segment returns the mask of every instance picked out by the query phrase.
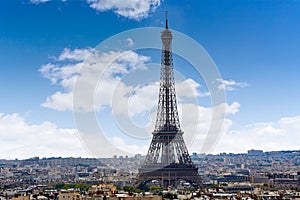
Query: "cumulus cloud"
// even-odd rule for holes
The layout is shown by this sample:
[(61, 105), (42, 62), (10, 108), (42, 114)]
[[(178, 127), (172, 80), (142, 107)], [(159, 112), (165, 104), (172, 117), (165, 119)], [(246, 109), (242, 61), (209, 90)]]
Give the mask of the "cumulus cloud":
[(68, 48), (65, 48), (58, 58), (59, 61), (68, 61), (66, 60), (75, 61), (82, 61), (86, 59), (87, 57), (92, 56), (97, 56), (97, 51), (96, 53), (95, 49), (90, 48), (82, 49), (76, 49), (72, 50)]
[(87, 1), (91, 8), (101, 12), (112, 10), (115, 13), (121, 16), (126, 17), (130, 19), (139, 20), (148, 17), (150, 13), (154, 12), (159, 5), (160, 7), (161, 0), (125, 0), (127, 1), (121, 0), (87, 0)]
[(82, 156), (88, 157), (89, 155), (82, 146), (76, 129), (60, 128), (53, 123), (46, 121), (39, 124), (31, 124), (26, 121), (26, 119), (18, 114), (6, 114), (0, 113), (0, 147), (0, 153), (4, 159), (4, 157), (9, 159), (20, 158), (26, 158), (34, 156), (46, 157), (59, 156), (67, 157), (71, 156), (75, 157)]
[(288, 117), (282, 118), (274, 122), (267, 122), (251, 124), (247, 126), (236, 129), (231, 128), (223, 134), (219, 142), (214, 151), (215, 153), (224, 152), (245, 152), (250, 149), (259, 149), (267, 151), (286, 150), (298, 150), (300, 145), (300, 134), (299, 136), (300, 128), (300, 116), (296, 116), (294, 117)]
[[(123, 82), (122, 77), (127, 74), (132, 73), (137, 70), (149, 70), (146, 65), (150, 58), (136, 53), (132, 51), (118, 52), (99, 53), (95, 50), (90, 48), (84, 49), (64, 49), (62, 53), (57, 57), (57, 62), (45, 64), (39, 70), (44, 77), (50, 80), (52, 84), (57, 84), (61, 86), (61, 90), (47, 97), (46, 102), (42, 103), (43, 107), (50, 108), (61, 111), (84, 111), (89, 112), (94, 110), (98, 111), (107, 106), (114, 107), (115, 114), (128, 114), (132, 116), (148, 112), (156, 108), (158, 99), (159, 85), (159, 81), (151, 82), (146, 84), (128, 85)], [(176, 82), (176, 90), (179, 100), (182, 101), (186, 98), (196, 98), (200, 96), (206, 96), (200, 92), (200, 84), (191, 79)], [(80, 94), (76, 105), (73, 105), (74, 85), (77, 84), (76, 93)], [(139, 77), (133, 77), (136, 79), (143, 79)], [(112, 106), (114, 99), (116, 103)], [(93, 88), (93, 84), (98, 86)], [(145, 80), (139, 80), (142, 82)]]
[[(237, 153), (246, 152), (250, 149), (261, 149), (265, 151), (288, 150), (298, 150), (300, 145), (300, 116), (290, 117), (285, 117), (273, 122), (268, 122), (256, 123), (245, 126), (237, 126), (236, 122), (231, 119), (231, 115), (238, 113), (240, 105), (237, 101), (232, 103), (220, 105), (215, 107), (205, 107), (192, 104), (181, 104), (179, 109), (182, 127), (184, 133), (184, 137), (190, 153), (192, 152), (211, 153), (232, 152)], [(210, 127), (214, 123), (218, 124), (222, 120), (222, 127), (219, 133), (214, 132), (214, 127)], [(209, 143), (205, 143), (205, 141), (209, 135), (213, 135)], [(212, 119), (212, 112), (215, 111), (216, 113), (215, 119)], [(225, 115), (223, 115), (221, 111), (225, 108)], [(207, 144), (212, 145), (207, 147)]]
[(239, 109), (240, 105), (238, 102), (234, 102), (231, 104), (224, 103), (220, 105), (212, 107), (206, 107), (193, 104), (181, 104), (179, 108), (180, 112), (179, 111), (183, 132), (184, 130), (184, 138), (189, 149), (192, 152), (210, 153), (214, 148), (214, 147), (219, 141), (220, 137), (230, 129), (233, 123), (229, 116), (235, 114)]
[[(6, 114), (0, 113), (0, 144), (1, 146), (0, 153), (9, 159), (20, 158), (26, 158), (34, 156), (46, 157), (57, 156), (89, 157), (89, 155), (82, 146), (76, 129), (60, 128), (53, 123), (46, 121), (39, 124), (29, 124), (26, 119), (18, 114)], [(299, 149), (300, 143), (300, 135), (298, 134), (300, 130), (300, 116), (282, 118), (274, 122), (269, 122), (253, 124), (237, 129), (232, 128), (233, 121), (225, 117), (220, 140), (216, 140), (216, 147), (209, 153), (232, 152), (238, 153), (245, 152), (250, 149), (261, 149), (267, 151), (276, 150)], [(200, 152), (211, 122), (211, 116), (212, 108), (197, 106), (193, 104), (183, 104), (181, 108), (190, 114), (182, 117), (181, 125), (184, 132), (184, 137), (190, 153), (195, 152)], [(129, 154), (134, 154), (139, 153), (146, 154), (149, 145), (131, 144), (120, 137), (115, 136), (108, 139), (110, 142)], [(232, 108), (226, 110), (226, 115), (233, 114), (232, 110), (237, 110), (237, 104), (233, 103), (227, 106)]]
[[(159, 81), (158, 81), (143, 85), (139, 85), (133, 88), (133, 91), (129, 97), (128, 102), (128, 109), (129, 113), (131, 116), (139, 114), (144, 114), (144, 112), (146, 112), (150, 115), (152, 111), (156, 111), (159, 94)], [(187, 79), (180, 81), (176, 81), (175, 86), (176, 84), (176, 95), (178, 99), (178, 103), (180, 104), (184, 104), (186, 103), (185, 99), (194, 99), (196, 103), (196, 98), (200, 96), (205, 96), (206, 93), (202, 93), (198, 90), (200, 90), (200, 84), (196, 82), (192, 79)]]
[(136, 86), (133, 91), (132, 95), (129, 96), (128, 103), (128, 107), (129, 115), (132, 116), (146, 112), (148, 112), (148, 114), (151, 114), (151, 110), (155, 107), (157, 106), (158, 98), (158, 94), (159, 82), (154, 82), (154, 83), (143, 85), (145, 86)]
[(203, 97), (210, 96), (210, 93), (208, 92), (200, 92), (201, 85), (197, 82), (190, 78), (184, 80), (176, 83), (175, 88), (176, 86), (176, 91), (178, 91), (178, 98), (185, 97), (191, 98), (200, 97), (200, 96)]
[(244, 82), (237, 82), (233, 80), (227, 80), (221, 79), (217, 79), (216, 81), (221, 84), (218, 87), (218, 89), (223, 90), (232, 91), (237, 89), (238, 88), (243, 88), (248, 86), (248, 83)]
[(52, 0), (30, 0), (30, 3), (37, 4), (45, 3), (50, 1)]
[[(116, 14), (120, 16), (135, 20), (140, 20), (147, 17), (157, 9), (160, 5), (162, 1), (163, 0), (86, 0), (86, 1), (91, 8), (99, 12), (113, 11)], [(30, 3), (35, 4), (41, 4), (52, 1), (53, 0), (29, 0)], [(67, 0), (62, 0), (60, 1), (64, 2)], [(131, 42), (131, 40), (129, 44), (133, 44)]]
[[(61, 86), (63, 91), (56, 91), (53, 95), (49, 96), (42, 106), (62, 111), (75, 109), (88, 112), (95, 110), (93, 109), (99, 110), (104, 106), (110, 106), (112, 101), (113, 96), (121, 97), (120, 102), (133, 89), (129, 86), (126, 86), (121, 82), (120, 77), (125, 74), (138, 69), (142, 70), (145, 69), (145, 62), (149, 61), (149, 57), (138, 55), (137, 53), (130, 51), (126, 51), (99, 53), (93, 49), (87, 48), (89, 49), (74, 49), (76, 50), (65, 49), (58, 58), (58, 62), (54, 64), (50, 63), (42, 66), (39, 71), (42, 75), (50, 80), (53, 84), (57, 84)], [(78, 84), (78, 88), (76, 88), (76, 92), (80, 94), (79, 98), (76, 105), (73, 105), (74, 86), (76, 82)], [(117, 86), (122, 88), (121, 93), (114, 93), (114, 90)], [(94, 96), (97, 101), (93, 105)], [(98, 87), (95, 87), (99, 81)]]
[(142, 145), (132, 144), (128, 144), (120, 137), (115, 137), (117, 136), (110, 138), (110, 142), (125, 152), (129, 152), (127, 153), (134, 155), (140, 153), (146, 154), (144, 153), (146, 153), (148, 149), (148, 145)]

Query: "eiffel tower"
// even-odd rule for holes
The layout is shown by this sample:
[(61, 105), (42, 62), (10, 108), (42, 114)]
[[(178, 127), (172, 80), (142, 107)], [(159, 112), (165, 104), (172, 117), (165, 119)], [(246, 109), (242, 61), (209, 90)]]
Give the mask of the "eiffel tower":
[(176, 100), (175, 86), (172, 53), (171, 46), (173, 37), (171, 32), (168, 28), (168, 24), (167, 11), (166, 13), (166, 26), (161, 35), (162, 45), (161, 75), (160, 80), (159, 98), (156, 122), (152, 140), (146, 157), (133, 184), (136, 188), (141, 187), (154, 180), (159, 182), (160, 186), (165, 187), (171, 186), (176, 187), (180, 181), (185, 181), (190, 183), (197, 188), (202, 186), (201, 178), (198, 174), (198, 169), (192, 162), (183, 138), (183, 132), (180, 127), (179, 119)]

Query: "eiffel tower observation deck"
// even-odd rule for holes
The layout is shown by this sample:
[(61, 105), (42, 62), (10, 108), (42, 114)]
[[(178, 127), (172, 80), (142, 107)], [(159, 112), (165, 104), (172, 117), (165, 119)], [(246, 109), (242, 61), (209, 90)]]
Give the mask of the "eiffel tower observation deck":
[(175, 87), (172, 52), (172, 40), (173, 38), (172, 33), (168, 28), (168, 24), (167, 11), (166, 13), (166, 25), (161, 35), (162, 45), (162, 52), (161, 67), (160, 82), (158, 106), (155, 128), (153, 132), (153, 137), (146, 157), (133, 184), (134, 187), (138, 188), (143, 188), (148, 183), (155, 180), (163, 187), (171, 186), (176, 187), (180, 181), (187, 181), (195, 187), (201, 187), (201, 179), (198, 173), (198, 169), (192, 162), (183, 138), (183, 131), (181, 130), (177, 108)]

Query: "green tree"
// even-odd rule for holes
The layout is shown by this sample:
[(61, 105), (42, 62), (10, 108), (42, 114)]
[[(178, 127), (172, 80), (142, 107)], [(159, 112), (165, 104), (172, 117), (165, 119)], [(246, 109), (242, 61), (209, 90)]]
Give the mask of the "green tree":
[(115, 185), (117, 190), (121, 190), (123, 188), (119, 185)]
[(151, 186), (150, 189), (151, 191), (155, 191), (163, 189), (159, 186)]
[(142, 193), (146, 191), (140, 189), (136, 189), (135, 192), (138, 193)]
[(127, 185), (129, 186), (124, 186), (123, 189), (125, 191), (134, 191), (134, 187), (132, 186), (131, 186)]
[(80, 191), (86, 191), (88, 190), (90, 186), (87, 185), (82, 183), (78, 184), (69, 184), (61, 183), (57, 183), (55, 186), (56, 189), (68, 189), (72, 188), (76, 189), (80, 189)]
[(56, 183), (54, 187), (56, 188), (54, 189), (63, 189), (65, 184), (63, 183), (58, 183), (57, 184)]
[(81, 190), (79, 191), (87, 191), (89, 188), (89, 186), (85, 184), (81, 183), (80, 184), (76, 184), (75, 183), (74, 188), (79, 189)]
[(218, 184), (213, 184), (209, 186), (209, 188), (213, 188), (211, 189), (216, 188), (218, 187)]

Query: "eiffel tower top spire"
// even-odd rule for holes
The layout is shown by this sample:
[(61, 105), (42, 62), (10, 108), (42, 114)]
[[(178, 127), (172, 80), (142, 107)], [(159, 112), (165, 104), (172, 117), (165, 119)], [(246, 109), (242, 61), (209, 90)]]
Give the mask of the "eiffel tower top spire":
[(168, 29), (168, 11), (165, 11), (166, 17), (166, 22), (165, 26), (167, 26), (164, 28)]
[(161, 71), (159, 97), (157, 115), (155, 129), (153, 133), (163, 132), (167, 132), (172, 133), (181, 132), (179, 119), (176, 100), (175, 84), (174, 77), (173, 65), (172, 52), (172, 38), (173, 40), (172, 32), (168, 29), (168, 25), (167, 10), (166, 13), (166, 28), (162, 31), (161, 35), (162, 45)]

